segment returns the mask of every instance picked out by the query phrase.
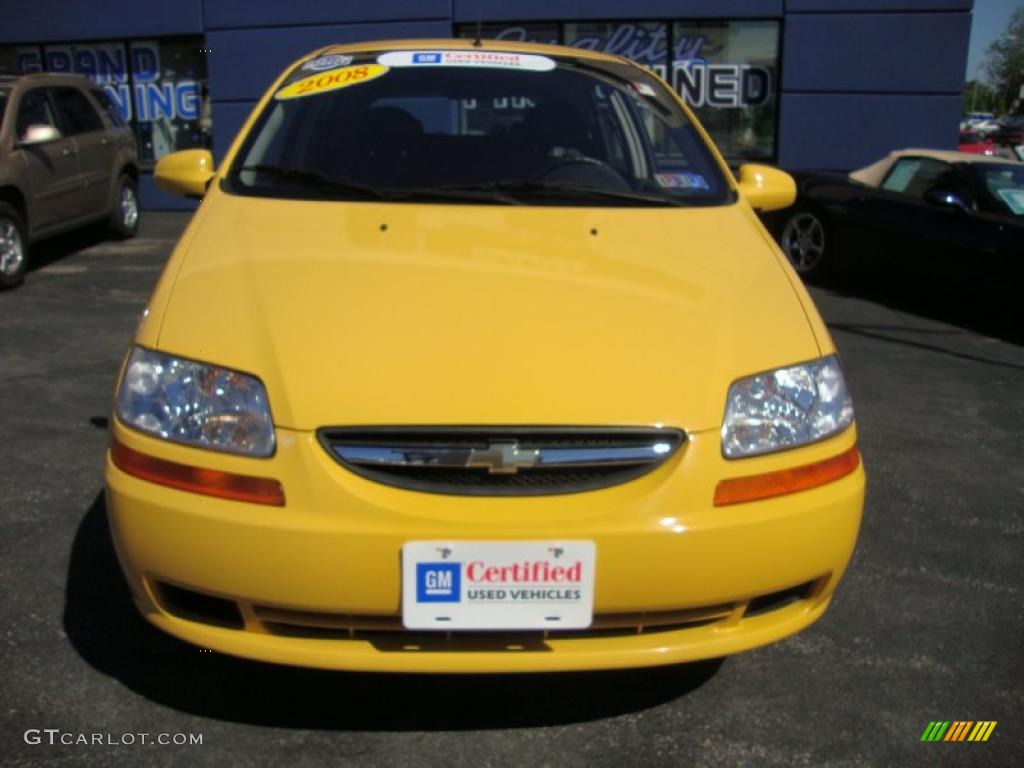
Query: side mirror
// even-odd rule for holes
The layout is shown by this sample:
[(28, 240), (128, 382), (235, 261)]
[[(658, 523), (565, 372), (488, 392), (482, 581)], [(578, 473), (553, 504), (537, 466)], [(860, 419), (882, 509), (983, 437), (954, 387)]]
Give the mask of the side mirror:
[(210, 150), (200, 149), (190, 149), (172, 153), (160, 159), (154, 168), (154, 179), (157, 187), (166, 192), (192, 198), (202, 198), (205, 194), (209, 183), (215, 174), (213, 158)]
[(933, 206), (949, 208), (962, 212), (967, 213), (971, 212), (971, 208), (959, 193), (946, 189), (929, 189), (924, 195), (924, 199), (926, 203)]
[(17, 144), (22, 147), (35, 146), (51, 142), (61, 139), (62, 135), (56, 127), (46, 124), (30, 124), (26, 129)]
[(757, 164), (745, 164), (739, 167), (738, 187), (740, 194), (756, 211), (769, 211), (787, 208), (795, 202), (797, 190), (795, 182), (789, 174), (776, 168)]

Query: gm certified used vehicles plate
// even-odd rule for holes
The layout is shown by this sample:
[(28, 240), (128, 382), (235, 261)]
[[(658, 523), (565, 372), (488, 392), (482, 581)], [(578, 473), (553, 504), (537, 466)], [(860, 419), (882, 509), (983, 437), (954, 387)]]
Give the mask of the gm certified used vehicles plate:
[(155, 171), (162, 188), (204, 198), (155, 289), (120, 373), (106, 474), (112, 535), (139, 610), (158, 627), (198, 645), (256, 659), (337, 669), (462, 672), (592, 669), (666, 664), (734, 653), (785, 637), (822, 616), (852, 554), (865, 492), (850, 398), (836, 351), (805, 290), (753, 211), (789, 205), (795, 193), (791, 178), (769, 167), (743, 166), (737, 183), (697, 122), (660, 79), (620, 58), (559, 47), (445, 40), (385, 42), (323, 49), (295, 63), (269, 88), (217, 170), (204, 150), (164, 157)]

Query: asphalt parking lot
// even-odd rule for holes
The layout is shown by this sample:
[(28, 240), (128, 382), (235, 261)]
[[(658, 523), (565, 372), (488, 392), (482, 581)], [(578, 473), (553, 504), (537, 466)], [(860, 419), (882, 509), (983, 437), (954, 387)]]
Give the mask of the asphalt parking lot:
[[(641, 672), (512, 677), (430, 677), (358, 675), (276, 667), (200, 651), (152, 630), (133, 610), (114, 558), (105, 518), (102, 479), (106, 424), (118, 364), (155, 279), (187, 217), (181, 214), (149, 214), (133, 242), (103, 242), (96, 233), (77, 234), (36, 247), (26, 285), (0, 295), (0, 572), (0, 649), (0, 763), (7, 765), (228, 765), (803, 766), (1020, 765), (1024, 749), (1024, 598), (1024, 349), (1019, 338), (988, 328), (983, 302), (964, 302), (957, 290), (892, 285), (856, 296), (816, 289), (816, 299), (841, 351), (856, 403), (870, 491), (856, 557), (828, 614), (809, 630), (777, 644), (718, 662)], [(202, 734), (202, 745), (94, 744), (26, 743), (29, 728), (123, 740), (123, 734)], [(921, 734), (931, 720), (999, 721), (986, 743), (921, 743)]]

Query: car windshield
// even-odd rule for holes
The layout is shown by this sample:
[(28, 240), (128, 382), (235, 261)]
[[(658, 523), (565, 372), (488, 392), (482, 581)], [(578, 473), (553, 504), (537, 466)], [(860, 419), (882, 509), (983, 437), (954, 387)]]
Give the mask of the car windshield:
[(704, 140), (668, 91), (646, 71), (626, 63), (477, 50), (397, 51), (350, 56), (326, 55), (304, 63), (289, 74), (256, 121), (228, 174), (224, 188), (232, 193), (285, 198), (491, 203), (495, 204), (657, 206), (720, 205), (735, 199), (721, 169)]
[(1024, 217), (1024, 165), (1018, 164), (999, 164), (977, 163), (971, 165), (970, 170), (995, 202), (1000, 212), (1010, 214), (1016, 217)]

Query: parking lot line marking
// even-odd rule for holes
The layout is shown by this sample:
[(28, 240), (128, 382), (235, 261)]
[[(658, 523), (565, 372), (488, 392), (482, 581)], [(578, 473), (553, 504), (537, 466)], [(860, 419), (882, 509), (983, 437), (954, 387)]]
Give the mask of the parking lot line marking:
[(89, 267), (80, 265), (52, 265), (40, 269), (39, 273), (44, 274), (65, 275), (80, 274), (88, 271)]

